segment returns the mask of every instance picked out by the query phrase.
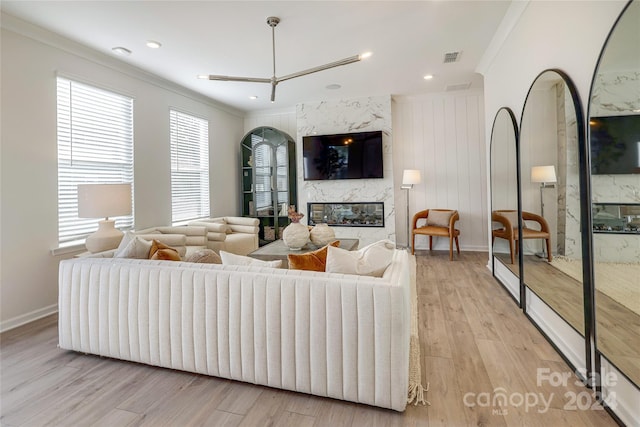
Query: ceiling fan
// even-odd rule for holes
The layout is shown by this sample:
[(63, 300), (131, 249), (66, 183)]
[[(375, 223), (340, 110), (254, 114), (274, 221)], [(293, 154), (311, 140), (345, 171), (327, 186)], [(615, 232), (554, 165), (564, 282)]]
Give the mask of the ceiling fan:
[(333, 62), (307, 69), (280, 77), (276, 77), (275, 54), (275, 28), (280, 21), (280, 17), (267, 17), (267, 24), (272, 28), (272, 42), (273, 64), (273, 76), (269, 78), (238, 77), (219, 75), (200, 75), (199, 78), (203, 79), (223, 81), (251, 82), (264, 83), (271, 83), (271, 102), (275, 102), (275, 92), (277, 84), (284, 81), (332, 68), (357, 62), (370, 56), (372, 53), (365, 53), (356, 55)]

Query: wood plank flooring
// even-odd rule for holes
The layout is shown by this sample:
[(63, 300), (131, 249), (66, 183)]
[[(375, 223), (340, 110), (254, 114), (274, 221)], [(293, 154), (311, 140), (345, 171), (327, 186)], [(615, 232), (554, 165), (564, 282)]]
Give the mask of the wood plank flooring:
[(538, 378), (538, 368), (557, 374), (570, 373), (569, 368), (523, 314), (486, 268), (487, 253), (464, 252), (450, 263), (447, 252), (418, 252), (418, 300), (423, 379), (430, 387), (426, 397), (432, 406), (410, 406), (402, 413), (346, 402), (110, 359), (64, 351), (57, 348), (57, 318), (52, 316), (0, 335), (0, 426), (8, 426), (216, 426), (546, 426), (615, 426), (615, 422), (601, 407), (582, 411), (572, 406), (571, 394), (590, 393), (571, 377), (565, 386), (555, 386)]

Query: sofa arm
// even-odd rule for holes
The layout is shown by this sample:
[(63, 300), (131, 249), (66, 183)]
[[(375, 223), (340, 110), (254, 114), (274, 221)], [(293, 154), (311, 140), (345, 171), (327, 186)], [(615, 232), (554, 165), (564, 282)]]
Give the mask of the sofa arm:
[[(226, 234), (232, 231), (230, 227), (226, 223), (222, 222), (210, 222), (207, 220), (203, 220), (199, 221), (194, 221), (189, 223), (189, 226), (193, 226), (202, 227), (206, 230), (207, 235), (211, 234), (214, 236), (213, 240), (217, 240), (224, 241)], [(212, 241), (212, 237), (207, 239)]]
[(237, 217), (229, 216), (224, 218), (226, 223), (232, 226), (237, 225), (241, 226), (245, 226), (258, 227), (259, 225), (259, 218), (243, 217)]

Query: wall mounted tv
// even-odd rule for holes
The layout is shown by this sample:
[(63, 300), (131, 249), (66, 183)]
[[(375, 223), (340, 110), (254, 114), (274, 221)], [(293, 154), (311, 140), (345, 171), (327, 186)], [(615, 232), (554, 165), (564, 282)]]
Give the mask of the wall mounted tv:
[(304, 180), (330, 180), (376, 178), (383, 178), (383, 150), (382, 131), (366, 132), (328, 135), (312, 135), (303, 137), (303, 164)]
[(640, 174), (640, 115), (626, 115), (622, 116), (592, 117), (590, 121), (590, 133), (592, 174)]

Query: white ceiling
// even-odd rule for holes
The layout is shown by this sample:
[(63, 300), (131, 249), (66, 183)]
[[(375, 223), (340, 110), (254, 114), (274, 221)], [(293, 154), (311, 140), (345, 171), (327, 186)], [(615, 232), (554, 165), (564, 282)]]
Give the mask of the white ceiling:
[[(4, 12), (59, 34), (243, 111), (288, 108), (301, 102), (380, 95), (408, 95), (443, 91), (450, 85), (471, 83), (471, 87), (482, 87), (482, 77), (474, 71), (510, 5), (510, 1), (454, 0), (424, 1), (83, 1), (17, 1), (3, 0), (0, 6)], [(271, 29), (266, 23), (267, 16), (276, 16), (282, 19), (276, 30), (276, 76), (285, 75), (368, 51), (374, 55), (363, 61), (283, 82), (278, 85), (275, 104), (269, 101), (271, 87), (267, 84), (197, 80), (199, 73), (269, 78), (273, 75)], [(462, 50), (459, 62), (443, 64), (444, 53)], [(129, 57), (116, 56), (112, 51), (114, 46), (124, 46), (133, 52)], [(163, 46), (155, 50), (144, 46), (147, 40), (158, 40)], [(326, 89), (331, 84), (341, 84), (341, 89)], [(434, 74), (434, 78), (429, 81), (423, 79), (424, 74)], [(249, 100), (250, 95), (258, 95), (258, 100)]]

